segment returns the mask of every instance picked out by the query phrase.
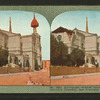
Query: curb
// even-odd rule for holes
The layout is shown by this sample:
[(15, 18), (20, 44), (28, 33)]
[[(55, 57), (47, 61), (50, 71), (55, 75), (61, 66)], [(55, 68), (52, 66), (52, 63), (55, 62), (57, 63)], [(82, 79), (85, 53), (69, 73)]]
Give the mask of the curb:
[(72, 75), (68, 75), (56, 76), (51, 76), (50, 79), (53, 80), (59, 79), (70, 78), (78, 77), (85, 76), (98, 75), (100, 75), (100, 73), (86, 73), (84, 74), (80, 74)]

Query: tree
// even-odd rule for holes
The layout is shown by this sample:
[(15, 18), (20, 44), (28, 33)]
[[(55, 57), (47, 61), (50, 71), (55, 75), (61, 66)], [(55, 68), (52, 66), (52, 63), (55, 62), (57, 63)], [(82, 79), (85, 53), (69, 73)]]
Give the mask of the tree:
[(58, 51), (59, 49), (59, 54), (58, 59), (59, 65), (63, 65), (61, 66), (65, 65), (66, 61), (66, 58), (68, 54), (68, 48), (63, 42), (59, 41), (58, 46), (59, 46)]
[(51, 54), (50, 52), (51, 59), (51, 63), (52, 65), (56, 65), (58, 61), (57, 60), (59, 59), (57, 59), (59, 55), (58, 48), (59, 48), (58, 43), (54, 36), (52, 34), (51, 36), (51, 47), (50, 45), (51, 49)]
[(84, 60), (85, 55), (82, 49), (81, 51), (79, 48), (72, 49), (74, 50), (70, 53), (72, 54), (68, 54), (68, 47), (61, 41), (58, 42), (54, 36), (52, 34), (51, 36), (51, 51), (50, 55), (51, 59), (51, 65), (60, 65), (64, 66), (62, 65), (71, 66), (76, 66), (74, 65), (78, 66), (83, 65), (85, 61)]
[(1, 48), (0, 49), (0, 66), (2, 66), (8, 64), (8, 51)]
[(73, 50), (70, 55), (71, 55), (71, 58), (74, 63), (75, 64), (77, 65), (75, 66), (79, 66), (84, 64), (85, 60), (84, 59), (85, 55), (83, 51), (77, 48), (73, 49)]
[(68, 53), (68, 47), (61, 41), (58, 42), (54, 36), (52, 34), (51, 36), (51, 64), (54, 65), (64, 65), (65, 64), (65, 60)]
[(68, 54), (66, 58), (66, 62), (65, 65), (68, 66), (75, 66), (75, 61), (72, 59), (70, 54)]

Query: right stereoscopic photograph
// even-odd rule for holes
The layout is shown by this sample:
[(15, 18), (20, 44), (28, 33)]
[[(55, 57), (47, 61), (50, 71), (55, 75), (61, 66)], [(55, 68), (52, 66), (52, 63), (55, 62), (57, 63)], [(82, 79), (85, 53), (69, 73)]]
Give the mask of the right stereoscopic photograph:
[(57, 16), (56, 16), (51, 25), (51, 52), (50, 56), (51, 64), (50, 72), (51, 76), (51, 85), (100, 85), (100, 11), (72, 11), (70, 12), (65, 12)]

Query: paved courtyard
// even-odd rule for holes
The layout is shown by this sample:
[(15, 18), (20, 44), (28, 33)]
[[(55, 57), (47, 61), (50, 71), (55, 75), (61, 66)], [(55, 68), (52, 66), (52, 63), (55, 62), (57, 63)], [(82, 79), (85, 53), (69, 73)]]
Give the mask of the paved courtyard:
[(9, 75), (5, 74), (6, 75), (2, 74), (4, 75), (0, 75), (0, 85), (30, 85), (30, 81), (31, 81), (31, 85), (50, 85), (50, 77), (49, 70), (43, 70), (34, 72), (29, 73), (31, 72), (18, 73), (8, 74)]
[(93, 74), (85, 76), (74, 77), (66, 78), (61, 79), (57, 79), (51, 80), (51, 85), (100, 85), (100, 74), (91, 75)]

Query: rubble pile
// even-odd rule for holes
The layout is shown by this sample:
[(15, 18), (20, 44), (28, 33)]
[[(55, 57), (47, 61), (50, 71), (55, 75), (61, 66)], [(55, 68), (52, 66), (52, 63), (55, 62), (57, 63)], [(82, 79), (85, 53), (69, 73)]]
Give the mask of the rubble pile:
[(79, 67), (86, 67), (90, 68), (97, 67), (95, 65), (88, 63), (86, 63), (83, 65)]
[(1, 67), (9, 67), (13, 68), (18, 67), (18, 65), (11, 63), (8, 64)]

